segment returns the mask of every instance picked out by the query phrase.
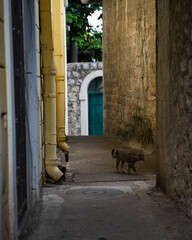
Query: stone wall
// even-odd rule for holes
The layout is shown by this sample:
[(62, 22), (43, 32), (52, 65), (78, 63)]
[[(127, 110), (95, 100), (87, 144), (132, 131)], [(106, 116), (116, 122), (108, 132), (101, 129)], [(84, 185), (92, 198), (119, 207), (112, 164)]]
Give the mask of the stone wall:
[(119, 1), (113, 0), (105, 0), (103, 3), (103, 52), (104, 74), (104, 134), (116, 136), (128, 141), (133, 139), (145, 145), (153, 144), (155, 140), (156, 119), (155, 121), (156, 103), (156, 15), (155, 0), (123, 0)]
[(191, 129), (192, 117), (192, 13), (192, 4), (191, 0), (180, 1), (162, 0), (158, 0), (158, 39), (157, 84), (157, 158), (158, 162), (157, 179), (157, 184), (166, 190), (170, 196), (187, 209), (189, 216), (192, 216), (192, 133)]
[(103, 69), (103, 65), (99, 62), (100, 63), (71, 63), (67, 64), (67, 70), (68, 98), (68, 119), (69, 135), (81, 135), (81, 119), (80, 104), (79, 95), (82, 83), (86, 77), (87, 76), (94, 71), (101, 70)]

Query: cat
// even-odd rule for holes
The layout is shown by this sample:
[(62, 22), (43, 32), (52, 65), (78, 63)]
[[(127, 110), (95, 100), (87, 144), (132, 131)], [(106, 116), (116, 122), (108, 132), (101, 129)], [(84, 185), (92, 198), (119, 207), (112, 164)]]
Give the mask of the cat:
[(140, 153), (132, 152), (128, 152), (130, 151), (120, 148), (118, 148), (115, 152), (115, 149), (112, 149), (112, 157), (115, 158), (116, 158), (116, 168), (118, 173), (119, 171), (119, 164), (121, 161), (121, 169), (123, 173), (123, 167), (125, 162), (128, 163), (128, 174), (130, 174), (130, 169), (131, 169), (136, 173), (134, 174), (138, 174), (134, 165), (137, 161), (145, 161), (144, 156), (144, 154)]

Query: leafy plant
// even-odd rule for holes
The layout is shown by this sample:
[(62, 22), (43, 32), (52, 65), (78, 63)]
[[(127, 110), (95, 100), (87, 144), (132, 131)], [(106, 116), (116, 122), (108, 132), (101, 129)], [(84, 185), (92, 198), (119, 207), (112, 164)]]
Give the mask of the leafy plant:
[(69, 4), (67, 9), (66, 10), (67, 33), (68, 58), (70, 62), (70, 48), (74, 47), (74, 42), (76, 46), (77, 46), (79, 50), (78, 57), (78, 61), (80, 62), (97, 61), (101, 61), (102, 59), (102, 32), (95, 29), (89, 24), (88, 17), (92, 14), (97, 10), (101, 10), (101, 4), (87, 5), (82, 4), (81, 2), (76, 0), (76, 1), (69, 0)]

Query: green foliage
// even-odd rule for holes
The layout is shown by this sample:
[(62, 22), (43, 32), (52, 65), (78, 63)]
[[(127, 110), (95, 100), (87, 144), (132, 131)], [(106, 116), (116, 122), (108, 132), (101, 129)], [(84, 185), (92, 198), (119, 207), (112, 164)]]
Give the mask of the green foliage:
[(79, 50), (79, 62), (92, 61), (93, 61), (94, 58), (97, 62), (102, 60), (102, 32), (100, 32), (96, 30), (90, 25), (88, 21), (88, 17), (97, 10), (101, 10), (101, 4), (87, 5), (82, 4), (80, 1), (77, 1), (69, 0), (69, 4), (67, 9), (66, 10), (66, 19), (68, 28), (67, 33), (67, 40), (68, 50), (69, 50), (71, 41), (74, 41), (77, 46), (78, 46)]

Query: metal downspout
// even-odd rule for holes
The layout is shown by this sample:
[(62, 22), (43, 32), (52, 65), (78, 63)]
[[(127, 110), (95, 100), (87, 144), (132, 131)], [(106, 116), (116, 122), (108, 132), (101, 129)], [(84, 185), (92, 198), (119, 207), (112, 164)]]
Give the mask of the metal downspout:
[(41, 44), (42, 56), (42, 72), (44, 76), (44, 109), (45, 143), (45, 166), (47, 174), (54, 180), (57, 181), (61, 178), (63, 174), (57, 166), (58, 160), (56, 154), (56, 146), (57, 148), (56, 139), (56, 98), (55, 79), (56, 71), (54, 63), (54, 50), (53, 45), (52, 22), (52, 17), (51, 0), (40, 0), (40, 10), (41, 30), (42, 46)]
[(66, 138), (65, 127), (65, 42), (64, 38), (65, 34), (64, 21), (64, 13), (65, 15), (64, 6), (64, 0), (61, 0), (57, 1), (53, 1), (53, 26), (54, 48), (54, 55), (56, 70), (56, 99), (57, 127), (57, 144), (60, 149), (64, 151), (68, 151), (69, 147), (65, 142)]

